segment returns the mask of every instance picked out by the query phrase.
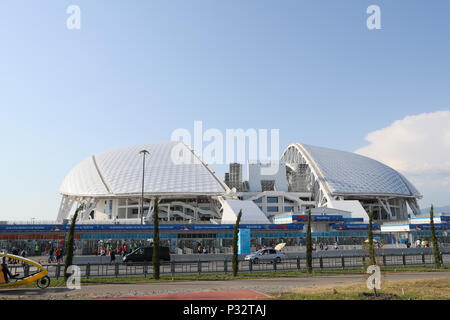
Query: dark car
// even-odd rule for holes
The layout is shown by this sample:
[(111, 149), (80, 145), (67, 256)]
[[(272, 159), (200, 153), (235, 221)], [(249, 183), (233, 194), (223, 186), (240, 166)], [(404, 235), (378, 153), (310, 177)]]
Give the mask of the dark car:
[[(140, 247), (128, 254), (123, 257), (123, 262), (151, 262), (153, 257), (153, 246), (149, 246), (151, 247)], [(170, 251), (168, 247), (160, 247), (160, 261), (170, 261)]]

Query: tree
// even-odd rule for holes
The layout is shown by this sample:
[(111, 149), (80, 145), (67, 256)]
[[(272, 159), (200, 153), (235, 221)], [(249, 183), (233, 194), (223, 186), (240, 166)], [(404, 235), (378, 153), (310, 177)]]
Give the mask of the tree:
[(430, 212), (430, 229), (431, 233), (433, 249), (434, 261), (434, 267), (438, 270), (441, 266), (440, 260), (440, 256), (437, 238), (436, 236), (434, 224), (434, 220), (433, 205), (431, 205)]
[(72, 265), (73, 261), (74, 238), (74, 233), (76, 221), (79, 213), (81, 211), (84, 209), (84, 203), (81, 203), (76, 210), (72, 218), (66, 245), (66, 255), (64, 271), (64, 278), (66, 282), (68, 278), (72, 275), (67, 273), (67, 269)]
[(311, 209), (309, 209), (308, 212), (307, 234), (306, 237), (306, 265), (307, 273), (311, 274), (312, 272), (312, 245), (311, 226)]
[(372, 205), (370, 210), (369, 217), (369, 221), (368, 240), (369, 262), (369, 265), (375, 265), (376, 263), (375, 254), (373, 234), (373, 221), (374, 209)]
[(158, 204), (158, 198), (157, 196), (154, 200), (154, 210), (153, 214), (154, 226), (153, 249), (153, 255), (152, 259), (153, 267), (153, 275), (154, 279), (159, 280), (160, 276), (160, 248), (159, 227), (159, 222), (158, 218), (159, 213)]
[(236, 277), (238, 272), (238, 238), (239, 226), (242, 214), (242, 210), (241, 209), (237, 217), (236, 223), (234, 228), (234, 232), (232, 245), (233, 249), (232, 264), (233, 276)]

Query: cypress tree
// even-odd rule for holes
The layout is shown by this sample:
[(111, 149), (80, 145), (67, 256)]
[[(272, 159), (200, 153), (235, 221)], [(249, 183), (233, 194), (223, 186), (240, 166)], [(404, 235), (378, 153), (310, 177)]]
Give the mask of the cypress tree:
[(312, 272), (312, 245), (311, 226), (311, 209), (309, 209), (308, 212), (308, 222), (307, 227), (306, 246), (306, 265), (307, 273), (311, 274)]
[(373, 219), (374, 209), (372, 205), (370, 210), (369, 217), (369, 228), (368, 232), (369, 260), (369, 265), (375, 265), (376, 263), (374, 246), (373, 235), (373, 227), (372, 222), (373, 224)]
[(154, 200), (154, 211), (153, 215), (154, 225), (153, 249), (153, 255), (152, 259), (153, 267), (153, 275), (154, 279), (159, 280), (160, 276), (160, 248), (159, 227), (159, 221), (158, 219), (159, 215), (158, 202), (158, 198), (157, 196)]
[(232, 246), (233, 250), (232, 263), (233, 276), (236, 277), (238, 272), (238, 238), (239, 226), (242, 214), (242, 210), (240, 210), (239, 214), (238, 214), (235, 226), (234, 231)]
[(64, 272), (64, 280), (67, 281), (67, 280), (70, 276), (71, 275), (67, 273), (67, 269), (72, 265), (73, 261), (73, 257), (74, 237), (74, 231), (76, 222), (78, 215), (79, 212), (84, 209), (84, 203), (81, 203), (76, 210), (73, 216), (71, 221), (71, 225), (69, 231), (66, 244), (66, 254)]
[(430, 228), (432, 239), (434, 260), (434, 267), (438, 270), (441, 266), (440, 259), (440, 255), (439, 251), (437, 238), (436, 236), (434, 224), (434, 220), (433, 205), (431, 205), (430, 212)]

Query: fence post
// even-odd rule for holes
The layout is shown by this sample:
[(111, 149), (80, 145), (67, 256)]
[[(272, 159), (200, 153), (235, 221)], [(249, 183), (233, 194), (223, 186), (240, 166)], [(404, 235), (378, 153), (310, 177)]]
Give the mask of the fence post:
[(441, 252), (439, 252), (439, 257), (441, 265), (441, 266), (445, 265), (443, 263), (443, 253)]
[(224, 262), (224, 272), (227, 273), (228, 271), (227, 260), (225, 257)]
[(252, 272), (253, 270), (253, 264), (252, 260), (249, 260), (249, 271)]
[(27, 277), (29, 276), (29, 266), (28, 264), (24, 264), (24, 276)]
[[(60, 275), (60, 264), (58, 263), (56, 267), (56, 279), (59, 279)], [(28, 276), (28, 271), (29, 270), (24, 270), (25, 276)], [(30, 266), (26, 265), (27, 268), (26, 269), (28, 269), (28, 267)]]
[(297, 269), (300, 270), (301, 268), (300, 263), (300, 259), (301, 258), (297, 257)]
[(174, 276), (175, 272), (175, 265), (174, 261), (169, 262), (171, 263), (171, 270), (172, 278)]
[(320, 256), (319, 261), (320, 269), (323, 269), (323, 260), (322, 256)]
[(386, 257), (383, 253), (382, 256), (383, 266), (386, 266)]
[(200, 259), (198, 259), (198, 274), (200, 275), (202, 270), (201, 263)]
[(87, 263), (86, 268), (86, 277), (89, 278), (90, 276), (90, 263)]
[(144, 273), (144, 277), (146, 277), (148, 272), (148, 266), (147, 262), (144, 262), (143, 268), (144, 270), (143, 269)]
[(425, 263), (425, 255), (422, 251), (421, 257), (422, 255), (422, 262), (425, 266), (426, 261)]
[(404, 252), (402, 252), (402, 262), (405, 267), (406, 264), (406, 258)]
[(345, 262), (344, 257), (345, 256), (341, 255), (341, 259), (342, 269), (345, 269)]
[(363, 267), (364, 267), (366, 259), (365, 255), (363, 255), (362, 258)]
[(119, 275), (119, 264), (117, 263), (115, 263), (115, 276), (118, 277)]
[(277, 269), (277, 264), (275, 260), (273, 262), (273, 270), (276, 271)]

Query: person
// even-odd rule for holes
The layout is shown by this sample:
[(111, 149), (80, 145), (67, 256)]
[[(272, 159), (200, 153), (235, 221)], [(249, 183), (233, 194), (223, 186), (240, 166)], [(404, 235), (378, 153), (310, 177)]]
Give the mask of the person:
[(110, 253), (110, 258), (111, 258), (110, 262), (111, 264), (115, 263), (115, 251), (113, 248)]
[(12, 279), (18, 276), (20, 274), (14, 274), (13, 276), (8, 268), (5, 257), (4, 256), (2, 262), (1, 266), (2, 278), (4, 279), (1, 279), (0, 278), (0, 282), (3, 280), (3, 282), (8, 283), (9, 283), (9, 279)]
[(335, 250), (338, 250), (338, 244), (336, 241), (334, 245)]
[(325, 251), (329, 250), (328, 249), (328, 245), (326, 243), (325, 245)]
[(319, 247), (321, 251), (322, 251), (324, 247), (322, 242), (320, 242)]
[(425, 248), (426, 243), (425, 240), (426, 239), (423, 239), (421, 245), (421, 246)]
[(57, 248), (55, 252), (56, 260), (57, 263), (60, 263), (61, 261), (61, 248)]
[(52, 248), (50, 248), (48, 252), (49, 253), (49, 257), (48, 262), (51, 263), (54, 261), (54, 255), (53, 257), (54, 253), (54, 249)]
[(418, 239), (416, 241), (416, 248), (420, 248), (421, 246), (421, 241), (422, 240)]

